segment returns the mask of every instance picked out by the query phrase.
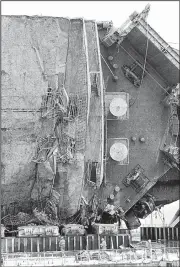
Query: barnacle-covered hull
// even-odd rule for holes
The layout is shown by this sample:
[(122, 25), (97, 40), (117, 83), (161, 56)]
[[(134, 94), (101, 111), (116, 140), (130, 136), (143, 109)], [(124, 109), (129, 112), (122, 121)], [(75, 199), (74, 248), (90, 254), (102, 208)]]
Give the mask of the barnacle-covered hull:
[[(16, 17), (4, 16), (3, 21), (2, 52), (3, 56), (2, 69), (2, 97), (3, 101), (2, 110), (2, 136), (3, 144), (2, 165), (3, 169), (2, 186), (2, 197), (3, 215), (18, 213), (20, 210), (28, 213), (36, 207), (47, 210), (56, 220), (59, 216), (62, 220), (74, 214), (79, 208), (80, 200), (84, 186), (86, 165), (93, 161), (99, 163), (99, 172), (97, 178), (98, 187), (102, 183), (103, 170), (102, 160), (103, 154), (103, 95), (101, 67), (96, 23), (92, 21), (85, 21), (81, 19), (70, 20), (61, 18), (25, 17), (20, 16)], [(91, 83), (95, 83), (95, 91), (91, 92)], [(94, 128), (96, 128), (96, 135), (94, 140)]]

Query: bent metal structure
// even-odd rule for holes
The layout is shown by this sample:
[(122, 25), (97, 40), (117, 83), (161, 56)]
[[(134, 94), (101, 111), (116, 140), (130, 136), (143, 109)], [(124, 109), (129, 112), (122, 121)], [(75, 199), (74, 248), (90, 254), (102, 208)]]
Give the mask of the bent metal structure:
[(116, 29), (111, 23), (80, 19), (70, 19), (54, 17), (2, 16), (2, 23), (2, 188), (1, 204), (3, 225), (15, 227), (32, 223), (50, 224), (59, 226), (70, 223), (83, 224), (88, 230), (92, 222), (106, 224), (124, 220), (129, 230), (140, 226), (140, 219), (144, 218), (160, 206), (167, 204), (179, 199), (179, 149), (178, 145), (179, 135), (178, 129), (179, 121), (179, 55), (147, 24), (148, 6), (139, 14), (134, 12), (120, 28)]

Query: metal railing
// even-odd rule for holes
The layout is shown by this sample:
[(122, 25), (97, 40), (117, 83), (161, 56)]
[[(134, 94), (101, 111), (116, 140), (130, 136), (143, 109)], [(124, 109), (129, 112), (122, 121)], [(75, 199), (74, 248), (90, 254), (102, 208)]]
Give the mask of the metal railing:
[(178, 241), (179, 239), (180, 232), (179, 228), (175, 227), (164, 227), (160, 226), (162, 227), (142, 227), (140, 228), (141, 238), (143, 240), (149, 240), (147, 239), (155, 240), (157, 241), (158, 239), (172, 241)]
[[(59, 237), (22, 237), (16, 238), (6, 237), (1, 239), (1, 253), (28, 252), (37, 252), (56, 251), (60, 251), (59, 244)], [(118, 249), (121, 244), (126, 247), (129, 246), (130, 240), (129, 234), (119, 234), (117, 235), (98, 235), (76, 236), (65, 236), (65, 249), (71, 251), (76, 251), (80, 250), (81, 251), (85, 249), (90, 250), (95, 250), (100, 248), (99, 244), (102, 237), (106, 240), (108, 250), (109, 249)]]

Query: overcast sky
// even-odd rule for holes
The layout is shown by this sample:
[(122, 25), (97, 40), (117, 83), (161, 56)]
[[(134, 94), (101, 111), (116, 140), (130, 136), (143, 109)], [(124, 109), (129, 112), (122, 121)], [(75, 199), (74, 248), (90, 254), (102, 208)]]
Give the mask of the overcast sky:
[[(141, 12), (148, 3), (150, 3), (151, 7), (147, 21), (161, 36), (161, 37), (173, 47), (179, 49), (179, 1), (154, 1), (152, 2), (142, 1), (81, 1), (20, 1), (2, 1), (2, 15), (37, 15), (48, 16), (67, 17), (71, 18), (78, 17), (83, 17), (86, 19), (94, 19), (98, 21), (113, 21), (114, 25), (118, 27), (128, 18), (130, 14), (134, 12), (134, 11)], [(167, 224), (170, 221), (177, 209), (180, 203), (176, 202), (166, 206), (164, 210)], [(161, 219), (158, 219), (153, 222), (156, 223), (161, 223)], [(146, 223), (150, 222), (150, 218), (146, 220)]]
[(160, 34), (163, 39), (168, 42), (172, 42), (171, 45), (179, 50), (179, 1), (134, 1), (2, 1), (2, 15), (32, 15), (53, 16), (74, 18), (75, 17), (83, 17), (87, 19), (94, 19), (98, 21), (104, 20), (105, 21), (112, 20), (115, 26), (119, 26), (127, 19), (129, 15), (135, 11), (141, 12), (148, 3), (152, 6), (148, 17), (148, 21), (151, 26)]

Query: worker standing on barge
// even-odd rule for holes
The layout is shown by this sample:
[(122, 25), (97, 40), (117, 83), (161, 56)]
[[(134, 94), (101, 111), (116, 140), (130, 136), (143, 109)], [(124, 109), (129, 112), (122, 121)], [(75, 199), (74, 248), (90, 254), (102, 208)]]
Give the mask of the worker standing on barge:
[(63, 252), (65, 251), (65, 240), (63, 236), (62, 236), (59, 243), (60, 250)]

